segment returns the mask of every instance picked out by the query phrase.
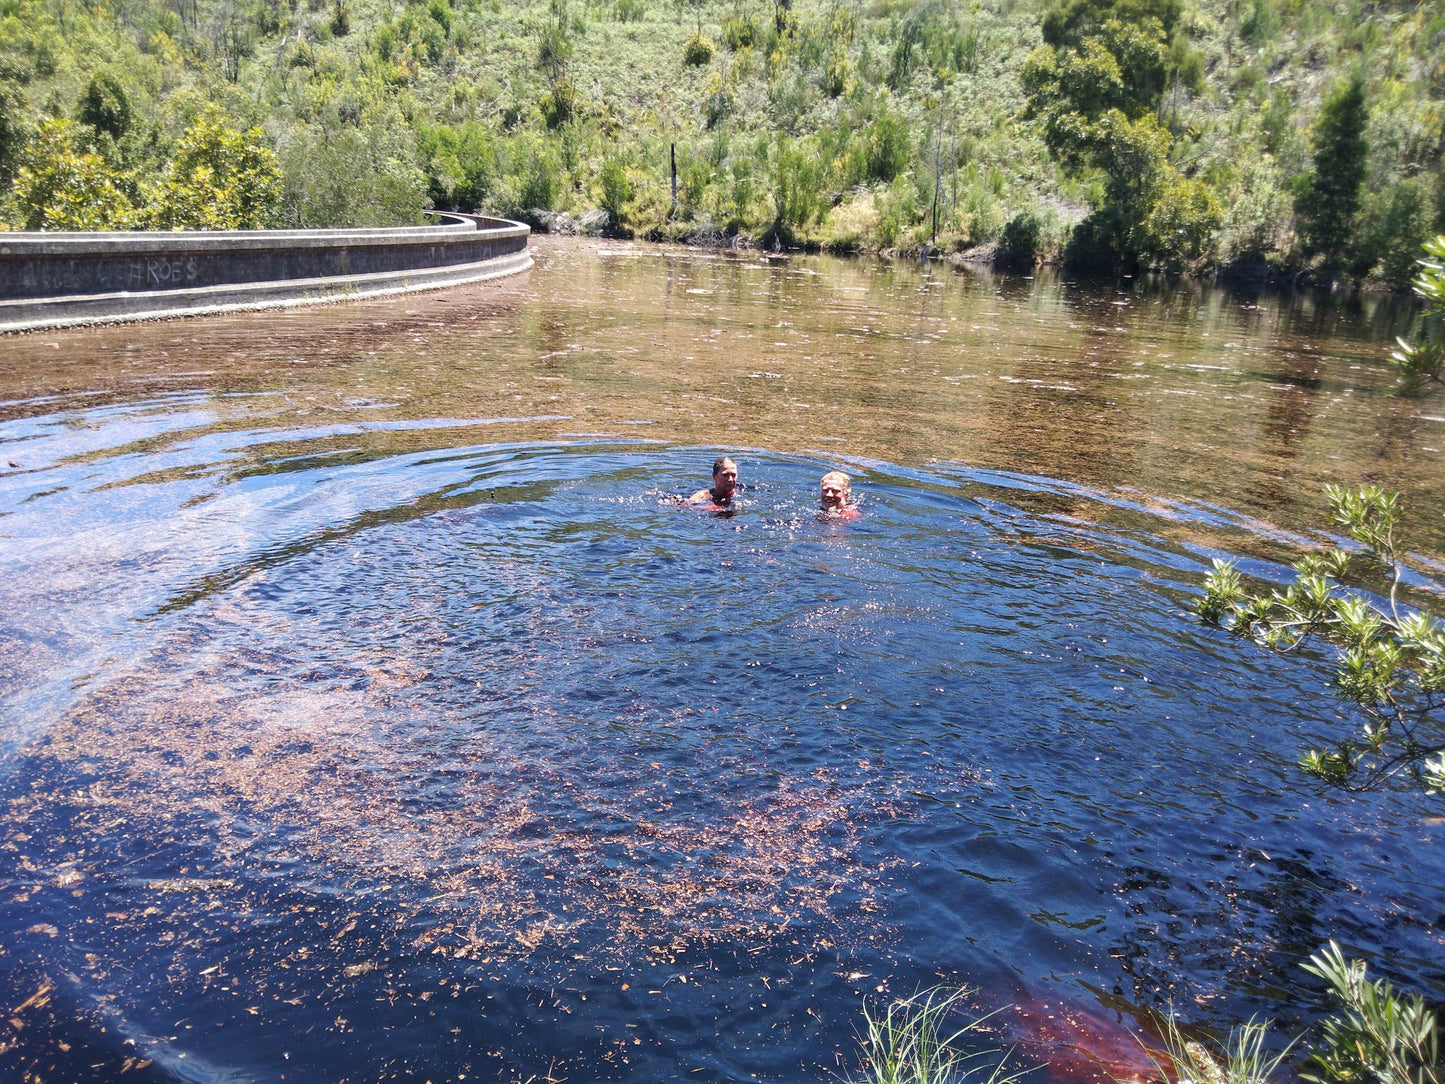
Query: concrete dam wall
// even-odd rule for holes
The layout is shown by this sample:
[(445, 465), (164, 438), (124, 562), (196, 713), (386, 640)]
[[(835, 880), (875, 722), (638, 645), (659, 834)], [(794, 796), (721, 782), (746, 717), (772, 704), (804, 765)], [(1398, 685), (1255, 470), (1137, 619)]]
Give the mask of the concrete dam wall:
[(472, 282), (522, 271), (532, 266), (528, 226), (492, 217), (445, 213), (440, 224), (390, 229), (337, 230), (176, 232), (0, 232), (0, 332), (28, 330), (359, 298)]

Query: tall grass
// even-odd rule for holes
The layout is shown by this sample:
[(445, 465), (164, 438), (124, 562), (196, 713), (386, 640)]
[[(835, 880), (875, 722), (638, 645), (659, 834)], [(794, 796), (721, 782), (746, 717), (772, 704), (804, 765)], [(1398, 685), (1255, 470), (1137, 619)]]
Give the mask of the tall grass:
[(978, 1084), (1012, 1084), (1030, 1071), (1009, 1065), (1011, 1051), (995, 1047), (972, 1051), (958, 1045), (965, 1035), (980, 1031), (990, 1015), (968, 1018), (955, 1028), (954, 1023), (972, 990), (939, 986), (888, 1003), (880, 1012), (865, 1005), (866, 1034), (864, 1038), (865, 1060), (861, 1075), (853, 1078), (855, 1084), (960, 1084), (971, 1079)]
[(1187, 1037), (1172, 1015), (1167, 1021), (1162, 1040), (1166, 1057), (1162, 1059), (1146, 1048), (1162, 1079), (1173, 1084), (1268, 1084), (1293, 1049), (1295, 1040), (1276, 1051), (1270, 1051), (1268, 1043), (1269, 1024), (1252, 1020), (1233, 1029), (1225, 1043), (1216, 1045)]

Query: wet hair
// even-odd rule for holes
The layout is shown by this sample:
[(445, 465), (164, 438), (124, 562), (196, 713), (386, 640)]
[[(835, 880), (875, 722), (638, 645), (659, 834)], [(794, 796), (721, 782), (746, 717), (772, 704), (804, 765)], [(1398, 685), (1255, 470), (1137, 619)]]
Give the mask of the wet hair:
[(736, 463), (728, 456), (722, 456), (715, 460), (712, 469), (713, 476), (716, 476), (722, 469), (725, 464), (732, 463), (736, 468)]
[(851, 477), (844, 472), (835, 470), (827, 473), (823, 476), (821, 483), (826, 483), (832, 480), (836, 482), (841, 482), (845, 491), (851, 493)]

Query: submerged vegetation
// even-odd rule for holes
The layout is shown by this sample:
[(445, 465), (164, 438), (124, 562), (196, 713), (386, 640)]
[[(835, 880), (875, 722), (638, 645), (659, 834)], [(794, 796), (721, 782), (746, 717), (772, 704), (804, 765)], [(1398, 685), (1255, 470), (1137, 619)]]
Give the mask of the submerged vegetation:
[(0, 217), (13, 228), (351, 226), (416, 222), (424, 209), (480, 209), (558, 226), (667, 239), (867, 250), (975, 250), (1016, 268), (1063, 255), (1080, 268), (1229, 266), (1410, 281), (1421, 241), (1444, 226), (1445, 14), (1437, 4), (1368, 4), (1360, 0), (1258, 0), (1214, 6), (1170, 0), (995, 0), (966, 4), (932, 0), (526, 0), (512, 5), (493, 0), (2, 0), (0, 13)]

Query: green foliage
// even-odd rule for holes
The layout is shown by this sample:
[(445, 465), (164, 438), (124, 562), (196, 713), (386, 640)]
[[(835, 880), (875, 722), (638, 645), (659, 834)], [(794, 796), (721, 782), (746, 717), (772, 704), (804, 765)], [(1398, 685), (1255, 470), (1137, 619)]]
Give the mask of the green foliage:
[(1426, 256), (1418, 261), (1419, 273), (1412, 285), (1415, 293), (1424, 303), (1420, 331), (1414, 342), (1398, 339), (1398, 348), (1390, 357), (1400, 371), (1401, 379), (1407, 388), (1414, 390), (1428, 383), (1445, 384), (1445, 235), (1440, 235), (1424, 245)]
[(770, 144), (766, 149), (766, 178), (773, 209), (773, 218), (762, 240), (783, 244), (794, 244), (801, 240), (807, 231), (821, 216), (825, 208), (824, 191), (824, 172), (816, 147), (811, 140), (791, 140), (784, 138)]
[(723, 39), (728, 49), (735, 52), (744, 48), (749, 48), (758, 44), (760, 36), (757, 26), (750, 16), (734, 15), (724, 20), (722, 25)]
[(994, 264), (1004, 270), (1020, 272), (1032, 270), (1038, 257), (1040, 242), (1041, 225), (1038, 216), (1031, 211), (1025, 211), (1015, 216), (1006, 223), (995, 254)]
[(551, 17), (540, 32), (537, 50), (538, 67), (549, 77), (556, 79), (564, 76), (573, 57), (575, 46), (564, 4), (554, 4)]
[(1100, 0), (1070, 0), (1045, 18), (1045, 44), (1031, 53), (1020, 75), (1027, 99), (1026, 115), (1039, 121), (1045, 144), (1067, 170), (1079, 176), (1097, 170), (1104, 178), (1104, 199), (1078, 227), (1066, 255), (1072, 265), (1098, 272), (1151, 262), (1172, 268), (1192, 266), (1208, 259), (1223, 212), (1216, 196), (1202, 180), (1184, 177), (1170, 161), (1174, 137), (1156, 118), (1169, 56), (1165, 28), (1177, 18), (1177, 8), (1165, 5), (1110, 4)]
[(41, 121), (22, 156), (22, 163), (13, 182), (12, 195), (17, 219), (25, 230), (107, 230), (131, 228), (135, 211), (118, 182), (122, 179), (95, 153), (76, 148), (76, 124), (68, 120)]
[(550, 88), (538, 101), (538, 106), (547, 129), (556, 129), (573, 120), (577, 114), (579, 105), (579, 97), (570, 79), (560, 75), (552, 81)]
[(889, 1003), (878, 1013), (865, 1005), (866, 1032), (863, 1041), (865, 1058), (861, 1074), (851, 1078), (858, 1084), (958, 1084), (974, 1078), (982, 1084), (1012, 1084), (1027, 1072), (1009, 1068), (1008, 1053), (997, 1049), (966, 1051), (959, 1044), (961, 1038), (980, 1029), (988, 1017), (971, 1018), (954, 1027), (952, 1020), (962, 1008), (971, 990), (936, 987)]
[(865, 142), (865, 160), (864, 175), (867, 180), (886, 182), (891, 181), (905, 170), (910, 156), (910, 140), (906, 120), (889, 108), (886, 99), (880, 102), (863, 135)]
[(276, 154), (267, 145), (259, 127), (243, 132), (227, 126), (214, 107), (201, 114), (179, 140), (169, 168), (153, 198), (150, 219), (155, 228), (216, 230), (257, 229), (272, 225), (280, 209), (282, 196), (281, 171)]
[(488, 201), (494, 181), (500, 171), (499, 139), (489, 130), (473, 121), (467, 121), (458, 129), (445, 125), (427, 126), (418, 132), (417, 153), (424, 164), (431, 206), (440, 209), (474, 211)]
[(115, 139), (120, 139), (130, 130), (133, 120), (133, 113), (128, 94), (114, 74), (107, 72), (99, 72), (92, 77), (78, 103), (77, 117), (80, 121), (89, 125), (98, 132), (105, 132)]
[[(414, 221), (423, 206), (521, 206), (583, 212), (603, 198), (600, 165), (624, 146), (635, 193), (623, 218), (636, 233), (905, 250), (933, 240), (948, 249), (994, 240), (1022, 206), (1046, 210), (1041, 252), (1050, 259), (1076, 225), (1070, 255), (1106, 270), (1129, 264), (1189, 267), (1218, 257), (1287, 269), (1296, 244), (1288, 179), (1310, 169), (1309, 125), (1318, 90), (1358, 63), (1372, 95), (1364, 194), (1340, 268), (1400, 281), (1410, 276), (1420, 225), (1445, 229), (1445, 184), (1440, 181), (1439, 20), (1315, 0), (1256, 0), (1184, 10), (1168, 0), (1066, 0), (1056, 3), (958, 5), (947, 0), (883, 0), (863, 6), (811, 0), (721, 6), (678, 0), (669, 9), (644, 0), (516, 0), (306, 0), (129, 0), (118, 6), (71, 0), (5, 0), (0, 6), (0, 190), (7, 190), (38, 120), (87, 117), (74, 146), (99, 156), (132, 206), (151, 200), (183, 131), (211, 103), (243, 129), (261, 123), (282, 162), (287, 225)], [(804, 140), (819, 154), (805, 224), (776, 231), (776, 145)], [(726, 61), (695, 67), (680, 62), (688, 42), (712, 17)], [(673, 210), (664, 163), (670, 142), (696, 173), (691, 195)], [(1031, 92), (1019, 77), (1041, 36), (1050, 62)], [(532, 166), (553, 154), (558, 172), (545, 179)], [(1035, 110), (1036, 125), (1013, 124), (1022, 105)]]
[(9, 181), (18, 165), (18, 159), (32, 126), (27, 116), (28, 110), (27, 96), (22, 88), (29, 77), (28, 69), (13, 58), (0, 55), (0, 185)]
[(1429, 193), (1419, 178), (1410, 178), (1364, 193), (1349, 264), (1352, 274), (1362, 277), (1375, 267), (1385, 282), (1398, 288), (1408, 287), (1415, 275), (1420, 249), (1430, 236)]
[(698, 32), (684, 43), (683, 58), (685, 63), (690, 66), (701, 66), (710, 62), (713, 55), (713, 46), (710, 39)]
[(421, 222), (427, 199), (427, 178), (415, 164), (415, 150), (405, 131), (382, 115), (353, 127), (342, 127), (330, 132), (303, 129), (280, 153), (283, 171), (283, 222), (298, 227), (340, 226), (357, 228)]
[[(1309, 554), (1295, 565), (1296, 577), (1285, 589), (1256, 594), (1246, 588), (1233, 561), (1216, 561), (1197, 609), (1203, 619), (1274, 650), (1295, 651), (1314, 639), (1334, 646), (1334, 686), (1341, 697), (1353, 703), (1362, 717), (1359, 734), (1304, 753), (1299, 762), (1306, 772), (1330, 784), (1353, 790), (1371, 789), (1402, 773), (1426, 792), (1445, 795), (1445, 637), (1445, 626), (1435, 617), (1400, 606), (1397, 597), (1404, 570), (1393, 532), (1399, 516), (1397, 495), (1370, 486), (1356, 492), (1333, 486), (1326, 488), (1333, 519), (1361, 548)], [(1386, 574), (1389, 597), (1382, 603), (1345, 586), (1349, 573)]]
[(1367, 146), (1363, 135), (1367, 118), (1363, 79), (1358, 73), (1334, 89), (1325, 101), (1312, 133), (1313, 155), (1311, 172), (1302, 178), (1296, 202), (1300, 236), (1306, 256), (1323, 256), (1328, 267), (1340, 262), (1353, 235), (1365, 173)]
[(1094, 35), (1109, 21), (1138, 25), (1150, 20), (1156, 22), (1164, 36), (1171, 34), (1181, 15), (1182, 7), (1180, 0), (1061, 0), (1044, 15), (1041, 27), (1045, 43), (1056, 48), (1078, 47), (1088, 38)]
[(618, 22), (639, 22), (646, 16), (646, 6), (643, 0), (615, 0), (613, 7), (614, 16)]
[(1364, 961), (1348, 961), (1334, 941), (1310, 958), (1304, 969), (1325, 981), (1343, 1009), (1322, 1023), (1323, 1041), (1313, 1052), (1303, 1079), (1320, 1084), (1439, 1084), (1445, 1077), (1439, 1061), (1439, 1027), (1437, 1018), (1421, 997), (1396, 993), (1388, 981), (1369, 979)]
[(633, 186), (623, 163), (619, 158), (608, 156), (598, 173), (599, 205), (608, 215), (610, 229), (614, 232), (627, 232), (624, 222), (628, 207), (634, 196)]
[(1272, 1053), (1268, 1048), (1270, 1024), (1252, 1020), (1231, 1030), (1227, 1039), (1222, 1045), (1187, 1037), (1172, 1014), (1166, 1021), (1162, 1040), (1168, 1061), (1152, 1058), (1161, 1080), (1169, 1084), (1269, 1084), (1294, 1047), (1293, 1041)]

